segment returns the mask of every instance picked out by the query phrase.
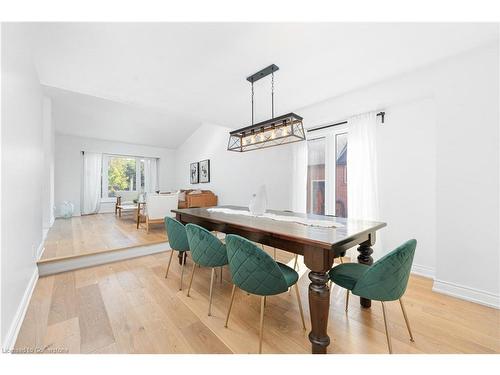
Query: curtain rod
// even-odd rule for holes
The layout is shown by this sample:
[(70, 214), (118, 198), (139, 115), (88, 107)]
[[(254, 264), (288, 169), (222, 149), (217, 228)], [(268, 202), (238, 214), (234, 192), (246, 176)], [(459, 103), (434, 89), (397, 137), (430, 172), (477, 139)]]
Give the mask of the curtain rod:
[[(309, 129), (307, 129), (307, 132), (310, 132), (324, 129), (336, 126), (347, 124), (349, 122), (346, 120), (344, 121), (332, 124), (316, 127)], [(376, 116), (380, 116), (381, 118), (381, 123), (383, 124), (385, 120), (385, 111), (380, 111), (382, 112), (377, 113)]]

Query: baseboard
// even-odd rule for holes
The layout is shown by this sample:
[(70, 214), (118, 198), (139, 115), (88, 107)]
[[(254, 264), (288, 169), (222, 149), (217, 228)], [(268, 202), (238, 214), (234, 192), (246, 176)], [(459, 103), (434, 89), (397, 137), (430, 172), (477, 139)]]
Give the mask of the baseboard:
[(170, 250), (170, 246), (168, 242), (162, 242), (156, 244), (119, 249), (115, 250), (72, 257), (68, 258), (39, 262), (38, 265), (38, 272), (40, 276), (45, 276), (58, 273), (94, 266), (118, 261), (143, 256)]
[(431, 267), (414, 264), (413, 265), (411, 271), (411, 273), (417, 275), (428, 278), (434, 279), (435, 277), (435, 269)]
[(500, 309), (500, 295), (496, 295), (492, 293), (483, 291), (476, 289), (453, 283), (445, 281), (439, 280), (434, 280), (433, 288), (432, 289), (433, 291), (468, 301), (480, 304), (498, 309)]
[(3, 352), (11, 352), (14, 346), (17, 339), (18, 334), (27, 311), (28, 306), (32, 296), (37, 281), (39, 276), (38, 273), (38, 268), (35, 267), (34, 271), (26, 288), (13, 320), (11, 323), (10, 327), (2, 346), (3, 348)]
[(35, 261), (39, 261), (37, 260), (41, 259), (43, 253), (45, 249), (45, 247), (44, 247), (46, 235), (45, 234), (39, 246), (36, 251), (36, 257)]

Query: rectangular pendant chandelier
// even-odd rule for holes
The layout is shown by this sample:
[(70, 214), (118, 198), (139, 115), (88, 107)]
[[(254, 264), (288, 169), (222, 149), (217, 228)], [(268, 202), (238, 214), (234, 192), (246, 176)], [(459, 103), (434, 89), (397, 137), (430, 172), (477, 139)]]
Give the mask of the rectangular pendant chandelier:
[[(236, 130), (230, 132), (228, 146), (229, 151), (243, 152), (277, 146), (307, 140), (303, 126), (302, 117), (294, 113), (290, 113), (278, 117), (274, 117), (274, 72), (280, 68), (273, 64), (248, 77), (247, 81), (251, 82), (252, 121), (252, 125)], [(271, 88), (271, 100), (272, 118), (253, 125), (254, 117), (254, 90), (253, 83), (270, 74), (272, 75)]]
[(230, 132), (228, 150), (233, 151), (242, 152), (277, 146), (296, 142), (306, 140), (306, 138), (302, 122), (303, 118), (294, 113), (290, 113), (285, 115), (271, 119)]

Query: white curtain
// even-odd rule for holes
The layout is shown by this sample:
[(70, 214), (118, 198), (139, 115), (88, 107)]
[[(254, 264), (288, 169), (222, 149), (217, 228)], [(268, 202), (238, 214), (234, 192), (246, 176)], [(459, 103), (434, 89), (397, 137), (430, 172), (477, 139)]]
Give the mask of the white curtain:
[[(376, 113), (369, 113), (355, 116), (348, 119), (348, 144), (347, 163), (348, 215), (349, 219), (379, 220), (378, 182), (377, 178), (378, 174), (377, 169), (376, 129), (377, 125), (376, 117)], [(351, 257), (358, 255), (351, 252)], [(379, 238), (376, 242), (380, 245)]]
[(101, 193), (101, 183), (102, 161), (102, 154), (97, 153), (83, 152), (83, 180), (82, 201), (81, 214), (90, 214), (97, 213), (100, 207)]
[(144, 193), (150, 193), (158, 191), (158, 163), (157, 159), (144, 159)]
[(307, 190), (306, 192), (307, 184), (307, 141), (296, 142), (293, 146), (292, 165), (292, 210), (295, 212), (306, 213), (307, 205)]

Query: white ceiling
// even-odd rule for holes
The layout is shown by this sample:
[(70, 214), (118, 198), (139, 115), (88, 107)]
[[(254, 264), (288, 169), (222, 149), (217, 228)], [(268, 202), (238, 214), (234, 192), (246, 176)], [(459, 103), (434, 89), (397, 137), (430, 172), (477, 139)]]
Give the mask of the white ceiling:
[[(276, 74), (275, 114), (279, 115), (420, 67), (494, 40), (498, 37), (498, 26), (494, 24), (448, 24), (276, 23), (270, 24), (242, 23), (45, 23), (39, 25), (37, 33), (36, 62), (42, 84), (64, 90), (48, 90), (70, 118), (73, 111), (89, 119), (85, 122), (67, 121), (57, 124), (58, 132), (130, 142), (176, 147), (203, 121), (238, 128), (250, 123), (250, 89), (245, 77), (274, 62), (281, 68)], [(270, 117), (270, 81), (266, 79), (256, 82), (256, 122)]]

